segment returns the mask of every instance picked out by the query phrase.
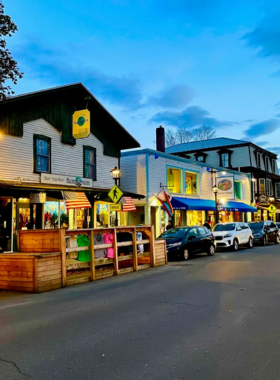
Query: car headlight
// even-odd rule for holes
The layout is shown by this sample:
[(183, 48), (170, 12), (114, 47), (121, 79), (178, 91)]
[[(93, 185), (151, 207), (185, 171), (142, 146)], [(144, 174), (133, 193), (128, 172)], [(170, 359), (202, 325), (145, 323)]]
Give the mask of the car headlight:
[(228, 238), (234, 236), (231, 234), (227, 234), (223, 237)]
[(176, 243), (170, 244), (169, 247), (174, 247), (179, 246), (183, 243), (182, 242), (178, 242)]

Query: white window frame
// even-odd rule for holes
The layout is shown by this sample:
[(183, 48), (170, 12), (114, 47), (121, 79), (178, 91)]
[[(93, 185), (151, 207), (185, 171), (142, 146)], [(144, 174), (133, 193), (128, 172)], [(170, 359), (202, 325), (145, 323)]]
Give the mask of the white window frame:
[[(275, 196), (276, 198), (280, 198), (280, 182), (276, 183), (275, 184)], [(279, 187), (279, 192), (277, 192), (277, 184)]]
[(259, 168), (261, 168), (261, 156), (260, 152), (257, 152), (256, 158), (257, 158), (256, 166)]
[(268, 171), (269, 171), (269, 157), (265, 156), (265, 170)]
[(273, 195), (272, 192), (273, 191), (272, 186), (272, 180), (270, 179), (266, 179), (266, 181), (267, 195), (269, 196)]
[[(260, 178), (259, 181), (259, 193), (261, 194), (265, 194), (266, 192), (266, 183), (265, 178)], [(264, 192), (261, 191), (261, 181), (265, 182), (264, 183)]]

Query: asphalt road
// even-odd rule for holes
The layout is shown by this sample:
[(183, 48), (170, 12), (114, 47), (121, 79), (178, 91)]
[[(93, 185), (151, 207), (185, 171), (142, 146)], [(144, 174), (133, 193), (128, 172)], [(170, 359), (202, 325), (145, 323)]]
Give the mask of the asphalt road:
[(39, 295), (0, 293), (0, 380), (34, 379), (47, 380), (84, 380), (88, 379), (101, 380), (260, 380), (280, 380), (280, 246), (272, 245), (263, 248), (243, 249), (238, 252), (218, 252), (215, 257), (200, 256), (186, 262), (171, 262), (168, 266), (113, 278), (94, 283), (90, 283)]

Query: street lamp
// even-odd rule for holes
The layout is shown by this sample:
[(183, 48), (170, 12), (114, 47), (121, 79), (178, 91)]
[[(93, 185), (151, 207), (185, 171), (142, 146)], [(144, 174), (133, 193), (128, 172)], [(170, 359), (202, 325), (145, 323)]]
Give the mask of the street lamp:
[(212, 188), (212, 190), (215, 196), (215, 215), (216, 223), (220, 222), (219, 221), (219, 217), (218, 208), (217, 200), (218, 188), (216, 185), (216, 183)]
[(122, 173), (121, 173), (120, 169), (119, 169), (116, 167), (110, 171), (110, 173), (115, 182), (115, 185), (118, 185), (118, 181), (120, 178)]
[(270, 198), (269, 196), (269, 200), (272, 204), (275, 200), (275, 199), (272, 195)]

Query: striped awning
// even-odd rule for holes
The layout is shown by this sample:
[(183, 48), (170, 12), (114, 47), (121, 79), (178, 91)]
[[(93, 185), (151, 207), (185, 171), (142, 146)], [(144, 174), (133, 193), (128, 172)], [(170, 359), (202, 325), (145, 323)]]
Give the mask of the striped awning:
[(92, 207), (87, 197), (84, 192), (83, 192), (82, 192), (62, 191), (62, 195), (65, 203), (66, 210), (73, 209), (90, 208)]
[(124, 212), (136, 211), (136, 208), (133, 201), (131, 197), (123, 197), (120, 202), (123, 205), (122, 210)]

